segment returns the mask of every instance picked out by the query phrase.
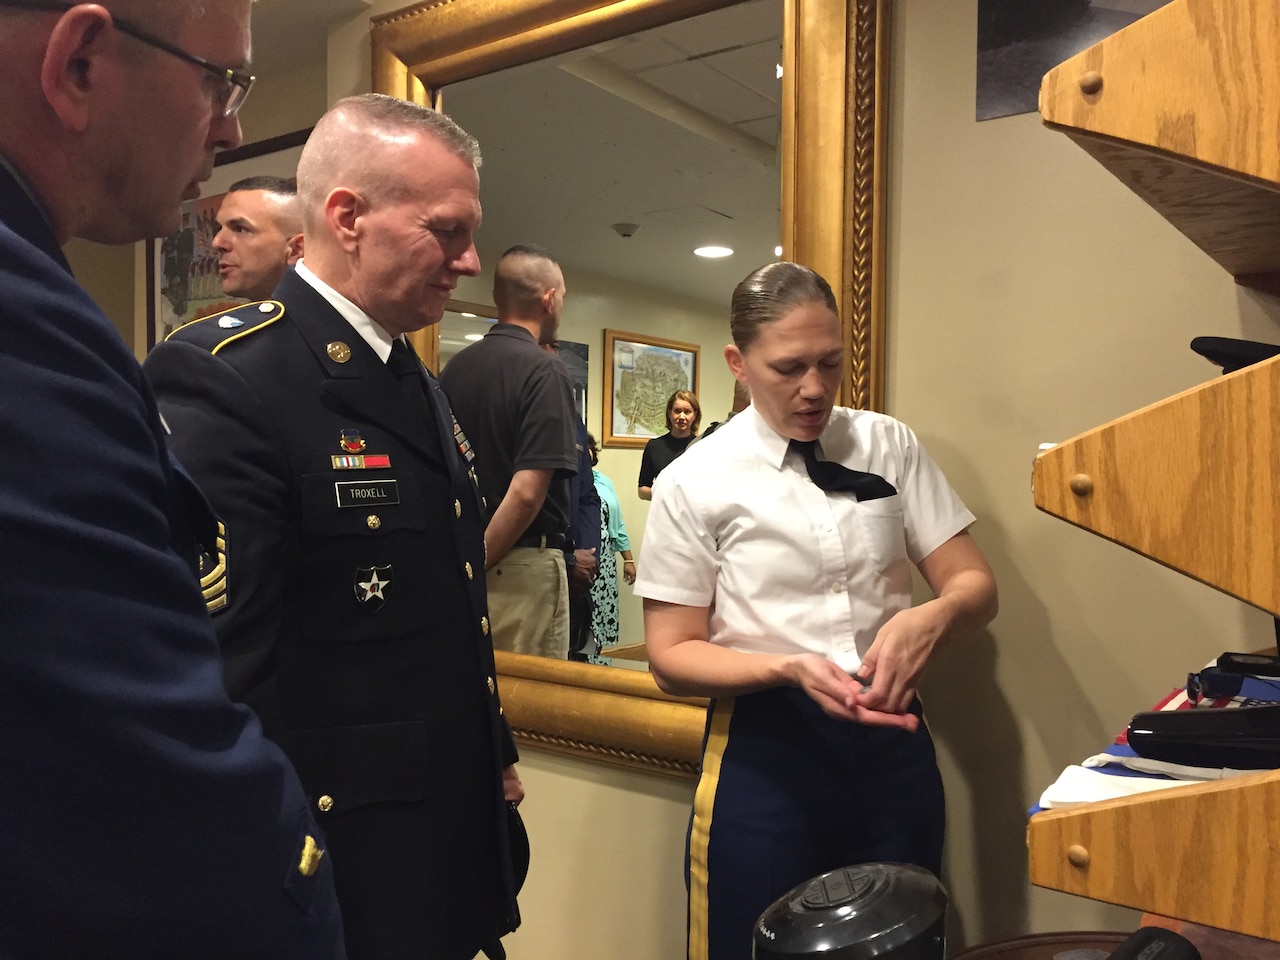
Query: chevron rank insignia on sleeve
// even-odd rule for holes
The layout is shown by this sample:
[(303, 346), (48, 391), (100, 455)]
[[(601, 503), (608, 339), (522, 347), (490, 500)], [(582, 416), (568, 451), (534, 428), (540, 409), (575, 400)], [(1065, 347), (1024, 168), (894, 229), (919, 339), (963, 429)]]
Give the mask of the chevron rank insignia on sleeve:
[(228, 602), (228, 568), (226, 550), (226, 532), (224, 524), (219, 520), (216, 542), (216, 557), (204, 552), (199, 558), (199, 568), (200, 584), (209, 614), (213, 614), (225, 608)]

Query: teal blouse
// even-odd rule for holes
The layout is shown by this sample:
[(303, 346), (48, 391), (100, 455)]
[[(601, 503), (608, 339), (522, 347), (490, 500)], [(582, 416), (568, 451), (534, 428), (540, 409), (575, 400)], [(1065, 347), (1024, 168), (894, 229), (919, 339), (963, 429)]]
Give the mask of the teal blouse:
[(615, 553), (629, 551), (631, 547), (616, 490), (612, 481), (597, 469), (593, 469), (594, 482), (601, 501), (608, 506), (608, 528), (604, 533), (611, 539)]

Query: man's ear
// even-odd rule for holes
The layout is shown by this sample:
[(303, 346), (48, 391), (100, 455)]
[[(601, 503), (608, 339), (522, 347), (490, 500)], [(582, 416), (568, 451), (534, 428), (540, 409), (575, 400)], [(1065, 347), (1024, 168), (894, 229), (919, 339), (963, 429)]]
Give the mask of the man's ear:
[(104, 40), (111, 15), (100, 6), (86, 4), (71, 8), (58, 19), (46, 45), (40, 76), (44, 96), (63, 125), (72, 132), (81, 133), (87, 128), (91, 115), (90, 101), (106, 56)]
[(367, 204), (360, 194), (348, 188), (340, 187), (330, 192), (325, 201), (324, 207), (325, 221), (330, 231), (345, 252), (352, 253), (356, 251), (362, 232), (361, 218), (368, 210)]
[(304, 234), (298, 233), (286, 239), (286, 264), (291, 265), (295, 264), (304, 256)]
[(728, 366), (735, 379), (744, 384), (747, 384), (746, 376), (744, 366), (744, 359), (740, 350), (735, 344), (728, 344), (724, 349), (724, 355)]

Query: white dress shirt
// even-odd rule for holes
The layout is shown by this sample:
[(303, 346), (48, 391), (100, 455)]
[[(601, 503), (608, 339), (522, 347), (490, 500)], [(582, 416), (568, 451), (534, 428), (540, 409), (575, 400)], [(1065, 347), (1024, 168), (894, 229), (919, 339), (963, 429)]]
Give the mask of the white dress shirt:
[(854, 673), (883, 623), (911, 604), (911, 567), (975, 521), (908, 426), (880, 413), (836, 407), (820, 439), (822, 458), (883, 476), (899, 491), (896, 496), (860, 502), (850, 494), (826, 494), (810, 480), (802, 459), (751, 407), (690, 448), (658, 477), (644, 535), (635, 592), (644, 598), (711, 609), (708, 640), (742, 652), (820, 654)]
[(298, 276), (315, 289), (352, 326), (354, 330), (375, 352), (383, 363), (387, 362), (391, 352), (393, 341), (392, 335), (377, 323), (359, 307), (343, 295), (338, 292), (307, 268), (304, 260), (299, 260), (294, 267)]

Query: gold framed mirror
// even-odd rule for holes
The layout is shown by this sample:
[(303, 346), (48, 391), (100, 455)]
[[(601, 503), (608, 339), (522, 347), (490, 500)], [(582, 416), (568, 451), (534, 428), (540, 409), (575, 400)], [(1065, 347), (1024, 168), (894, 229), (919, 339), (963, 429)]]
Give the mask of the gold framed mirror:
[[(839, 301), (848, 360), (841, 403), (879, 409), (883, 404), (884, 174), (889, 0), (788, 0), (784, 3), (781, 170), (782, 245), (785, 257), (810, 265), (829, 280)], [(739, 0), (430, 0), (372, 20), (373, 90), (438, 107), (444, 86), (732, 5)], [(519, 742), (681, 777), (696, 777), (704, 718), (704, 701), (665, 696), (647, 673), (601, 669), (591, 665), (500, 652), (496, 653), (505, 710)], [(430, 331), (416, 347), (434, 369), (439, 354)]]

